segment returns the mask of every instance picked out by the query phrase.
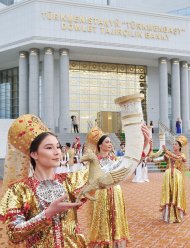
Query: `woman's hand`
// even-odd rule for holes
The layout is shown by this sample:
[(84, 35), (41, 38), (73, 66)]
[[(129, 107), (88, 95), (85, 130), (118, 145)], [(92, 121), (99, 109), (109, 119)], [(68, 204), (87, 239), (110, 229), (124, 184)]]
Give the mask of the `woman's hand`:
[(68, 209), (76, 207), (80, 207), (83, 203), (81, 202), (73, 203), (68, 201), (68, 195), (65, 194), (65, 195), (53, 201), (45, 211), (46, 216), (47, 218), (51, 218), (55, 215), (68, 210)]
[(144, 137), (144, 145), (143, 150), (145, 150), (145, 149), (150, 142), (151, 138), (150, 130), (148, 128), (144, 123), (142, 126), (142, 130)]

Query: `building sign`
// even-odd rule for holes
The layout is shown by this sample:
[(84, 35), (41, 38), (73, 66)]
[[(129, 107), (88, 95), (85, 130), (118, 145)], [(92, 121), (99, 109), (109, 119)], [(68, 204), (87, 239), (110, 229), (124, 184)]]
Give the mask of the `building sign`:
[(41, 13), (43, 19), (49, 21), (54, 22), (58, 22), (61, 31), (79, 32), (88, 33), (97, 33), (102, 35), (113, 36), (117, 36), (129, 38), (129, 37), (139, 39), (150, 39), (167, 41), (173, 36), (180, 36), (186, 30), (177, 26), (160, 25), (152, 23), (137, 22), (133, 20), (112, 18), (114, 19), (99, 18), (92, 16), (69, 15), (64, 13), (48, 12)]

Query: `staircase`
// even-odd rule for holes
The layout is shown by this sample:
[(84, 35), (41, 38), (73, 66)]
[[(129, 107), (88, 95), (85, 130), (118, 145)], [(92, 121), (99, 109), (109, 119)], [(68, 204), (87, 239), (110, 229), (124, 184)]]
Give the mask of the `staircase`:
[[(163, 138), (161, 141), (159, 135), (160, 134), (164, 135), (165, 139), (164, 138), (164, 143), (169, 150), (172, 150), (172, 148), (175, 138), (175, 134), (168, 128), (163, 124), (160, 121), (159, 123), (159, 128), (154, 131), (156, 132), (152, 134), (153, 144), (153, 150), (154, 150), (158, 151), (161, 147), (163, 143)], [(149, 163), (147, 164), (148, 170), (148, 171), (153, 173), (156, 172), (164, 172), (166, 168), (166, 163), (164, 162), (159, 163), (161, 164)]]
[[(58, 133), (56, 134), (58, 138), (62, 145), (65, 145), (66, 142), (72, 143), (70, 144), (72, 145), (75, 139), (75, 137), (80, 137), (80, 142), (82, 146), (85, 142), (86, 144), (86, 139), (87, 133), (66, 133), (62, 134)], [(118, 138), (115, 133), (112, 133), (108, 134), (112, 142), (112, 143), (116, 150), (118, 150), (120, 147), (120, 143), (121, 143), (119, 139)]]
[(164, 134), (165, 134), (166, 138), (167, 137), (171, 144), (173, 144), (175, 142), (176, 134), (169, 128), (164, 124), (161, 122), (157, 123), (159, 124), (159, 133)]
[[(65, 134), (56, 133), (57, 136), (62, 145), (65, 145), (66, 142), (70, 142), (72, 146), (73, 141), (74, 143), (75, 137), (80, 137), (80, 141), (82, 146), (86, 141), (86, 137), (87, 133), (63, 133)], [(159, 133), (157, 129), (154, 129), (155, 133), (152, 134), (153, 142), (153, 148), (155, 149), (159, 149), (160, 145), (159, 137)], [(109, 136), (111, 138), (113, 145), (117, 151), (120, 147), (120, 144), (121, 142), (115, 133), (110, 133)], [(160, 172), (164, 170), (159, 168), (158, 167), (158, 166), (153, 163), (149, 163), (147, 164), (148, 168), (148, 171), (151, 172)], [(172, 146), (171, 137), (170, 138), (167, 134), (166, 136), (166, 147), (171, 150), (172, 150)], [(4, 163), (4, 159), (0, 159), (0, 179), (3, 178), (3, 173), (4, 169), (3, 167)], [(190, 132), (189, 132), (184, 135), (188, 138), (188, 139), (190, 145)]]
[[(160, 146), (159, 133), (153, 133), (152, 135), (153, 145), (153, 149), (159, 149)], [(172, 150), (172, 144), (169, 138), (167, 137), (169, 136), (166, 136), (165, 141), (166, 147), (170, 150)]]
[(71, 146), (75, 140), (75, 137), (79, 137), (80, 138), (80, 142), (82, 146), (86, 141), (86, 135), (88, 134), (84, 133), (63, 133), (65, 134), (56, 133), (57, 136), (59, 141), (60, 141), (61, 145), (65, 145), (65, 143), (71, 143)]
[(148, 163), (147, 164), (148, 172), (151, 173), (158, 173), (164, 171), (158, 167), (155, 163), (150, 162)]
[[(160, 122), (159, 123), (159, 128), (161, 131), (162, 132), (166, 133), (167, 137), (166, 135), (168, 143), (166, 143), (166, 147), (171, 150), (172, 150), (173, 143), (174, 143), (177, 136), (176, 134), (171, 131), (171, 129), (167, 128), (165, 125)], [(188, 154), (186, 154), (187, 158), (187, 160), (189, 163), (189, 170), (190, 168), (190, 130), (185, 133), (182, 133), (182, 135), (184, 135), (188, 140)]]
[(157, 164), (150, 162), (148, 163), (147, 164), (148, 172), (152, 173), (156, 172), (157, 173), (161, 172), (165, 172), (166, 168), (166, 164), (167, 163), (163, 162), (159, 164)]

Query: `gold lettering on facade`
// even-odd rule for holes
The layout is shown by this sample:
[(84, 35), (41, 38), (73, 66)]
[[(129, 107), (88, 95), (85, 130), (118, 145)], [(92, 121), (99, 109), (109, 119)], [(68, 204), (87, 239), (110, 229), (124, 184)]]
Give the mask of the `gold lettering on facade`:
[(151, 24), (147, 24), (137, 23), (133, 21), (131, 22), (122, 22), (123, 24), (127, 26), (128, 29), (135, 29), (143, 31), (148, 31), (155, 32), (168, 33), (176, 35), (176, 34), (180, 34), (180, 32), (184, 32), (184, 30), (183, 29), (175, 28), (164, 26)]
[(82, 32), (91, 32), (95, 33), (96, 31), (96, 27), (89, 25), (88, 26), (76, 24), (67, 24), (63, 22), (62, 21), (61, 28), (63, 30), (75, 31)]
[(168, 40), (168, 35), (167, 34), (163, 34), (153, 33), (146, 32), (144, 37), (147, 39), (151, 39), (164, 40)]
[(142, 38), (142, 36), (141, 32), (128, 31), (128, 30), (117, 29), (107, 28), (101, 27), (100, 29), (102, 34), (113, 35), (128, 37), (133, 37)]
[(43, 19), (50, 21), (56, 21), (61, 23), (61, 30), (63, 31), (80, 32), (84, 32), (99, 33), (103, 35), (119, 36), (135, 38), (140, 38), (158, 40), (164, 40), (166, 41), (173, 36), (181, 35), (185, 30), (184, 28), (174, 27), (163, 25), (148, 23), (141, 23), (133, 21), (114, 19), (103, 18), (99, 18), (91, 16), (84, 16), (52, 12), (50, 11), (48, 12), (41, 13)]

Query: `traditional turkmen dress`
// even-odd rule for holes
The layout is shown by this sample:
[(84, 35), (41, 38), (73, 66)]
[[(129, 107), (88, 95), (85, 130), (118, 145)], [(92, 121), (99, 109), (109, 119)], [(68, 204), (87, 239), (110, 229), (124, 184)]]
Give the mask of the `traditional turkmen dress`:
[[(109, 188), (97, 190), (95, 193), (95, 197), (97, 200), (92, 203), (90, 216), (92, 216), (90, 227), (90, 235), (89, 239), (90, 241), (89, 246), (96, 248), (127, 248), (127, 240), (129, 239), (129, 235), (128, 224), (126, 215), (125, 204), (122, 191), (120, 185), (117, 185)], [(102, 169), (106, 172), (113, 169), (113, 158), (109, 157), (103, 158), (99, 157), (99, 159)]]
[(161, 210), (163, 214), (163, 219), (167, 222), (172, 223), (181, 222), (185, 213), (186, 213), (186, 201), (185, 186), (184, 182), (185, 160), (185, 156), (183, 153), (180, 155), (176, 155), (170, 152), (171, 151), (166, 151), (165, 155), (167, 158), (168, 162), (168, 166), (169, 168), (165, 171), (163, 181), (162, 187), (161, 202)]
[[(77, 218), (77, 208), (72, 208), (65, 212), (56, 215), (50, 220), (46, 218), (44, 210), (53, 200), (67, 193), (71, 202), (75, 202), (75, 194), (85, 183), (87, 179), (87, 171), (84, 170), (79, 172), (67, 174), (62, 174), (56, 175), (54, 180), (46, 180), (40, 182), (34, 178), (30, 177), (14, 184), (9, 188), (0, 203), (0, 215), (2, 220), (6, 221), (10, 247), (16, 247), (16, 244), (20, 243), (19, 247), (34, 248), (87, 248), (85, 240), (82, 234), (80, 234)], [(2, 247), (9, 247), (5, 245)]]

